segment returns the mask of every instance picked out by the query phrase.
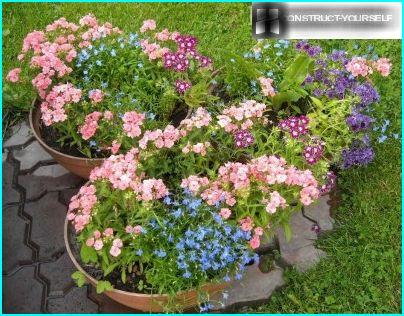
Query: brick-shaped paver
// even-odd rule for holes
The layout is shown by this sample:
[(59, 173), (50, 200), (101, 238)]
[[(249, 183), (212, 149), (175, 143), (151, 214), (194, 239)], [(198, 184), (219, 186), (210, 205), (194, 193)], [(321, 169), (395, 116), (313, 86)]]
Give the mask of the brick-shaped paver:
[(333, 229), (334, 220), (331, 216), (331, 207), (329, 204), (330, 197), (328, 194), (319, 198), (319, 200), (309, 206), (304, 208), (304, 214), (308, 217), (316, 221), (322, 231), (328, 231)]
[(45, 177), (49, 177), (56, 178), (65, 175), (69, 173), (70, 172), (59, 164), (52, 164), (54, 165), (50, 165), (42, 166), (36, 169), (32, 174), (32, 175), (36, 176)]
[(37, 141), (34, 141), (23, 149), (14, 151), (14, 158), (20, 162), (20, 170), (25, 171), (30, 169), (40, 162), (45, 162), (52, 161), (52, 157), (43, 149)]
[(51, 313), (98, 313), (98, 305), (90, 299), (88, 298), (87, 291), (87, 286), (80, 288), (74, 286), (64, 297), (58, 298), (54, 298), (48, 299), (47, 306), (47, 311)]
[(3, 198), (2, 205), (6, 205), (10, 203), (16, 203), (20, 202), (20, 194), (16, 188), (15, 189), (13, 181), (14, 179), (14, 174), (16, 171), (16, 167), (11, 163), (7, 161), (2, 164), (3, 180), (2, 194)]
[(25, 189), (26, 193), (26, 199), (31, 200), (39, 198), (47, 192), (51, 192), (70, 188), (74, 188), (80, 185), (84, 182), (82, 178), (71, 173), (66, 173), (62, 175), (57, 177), (43, 176), (34, 176), (35, 172), (44, 167), (41, 174), (48, 174), (52, 173), (51, 169), (52, 169), (54, 165), (49, 166), (45, 166), (41, 167), (35, 171), (34, 174), (21, 175), (18, 177), (18, 181), (19, 185)]
[(28, 264), (32, 262), (33, 254), (32, 250), (25, 243), (25, 238), (28, 227), (28, 223), (18, 215), (18, 206), (11, 207), (8, 207), (3, 209), (3, 247), (3, 275), (13, 270), (20, 265), (24, 264)]
[(64, 247), (63, 230), (66, 213), (66, 207), (58, 201), (58, 192), (54, 192), (47, 194), (39, 200), (25, 204), (24, 211), (27, 214), (32, 217), (32, 222), (31, 241), (39, 247), (39, 259), (51, 259), (53, 255), (61, 251), (64, 251)]
[(23, 145), (33, 138), (34, 137), (32, 133), (28, 123), (24, 121), (24, 122), (21, 123), (12, 127), (12, 131), (11, 132), (12, 136), (4, 142), (3, 147), (19, 146)]
[(268, 273), (261, 272), (257, 264), (254, 264), (247, 267), (245, 274), (241, 280), (234, 280), (230, 282), (228, 288), (223, 291), (224, 292), (214, 294), (211, 298), (211, 300), (214, 306), (214, 310), (227, 310), (231, 308), (235, 308), (240, 306), (251, 305), (264, 302), (269, 298), (276, 289), (284, 285), (283, 274), (283, 269), (279, 267), (276, 267)]
[(3, 313), (41, 313), (42, 300), (44, 289), (43, 284), (35, 278), (35, 266), (28, 266), (21, 269), (9, 277), (3, 277), (3, 283), (2, 287), (3, 291)]
[(74, 283), (71, 277), (71, 274), (76, 271), (76, 270), (66, 251), (62, 256), (55, 261), (41, 263), (39, 267), (39, 274), (41, 277), (46, 279), (49, 285), (48, 289), (49, 293), (49, 296), (61, 296), (65, 294), (70, 288), (74, 286)]

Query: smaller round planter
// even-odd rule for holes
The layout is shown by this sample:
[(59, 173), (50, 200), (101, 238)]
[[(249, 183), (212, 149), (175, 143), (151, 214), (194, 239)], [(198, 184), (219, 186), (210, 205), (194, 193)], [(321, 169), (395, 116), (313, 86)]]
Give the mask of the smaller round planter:
[(36, 100), (34, 100), (29, 115), (29, 120), (30, 126), (35, 138), (44, 149), (55, 160), (61, 165), (68, 170), (73, 173), (85, 179), (88, 179), (92, 169), (97, 166), (99, 166), (103, 163), (104, 159), (102, 158), (84, 158), (76, 157), (61, 153), (47, 145), (42, 138), (41, 133), (41, 122), (40, 118), (41, 114), (36, 104)]
[[(115, 289), (111, 291), (106, 291), (103, 293), (113, 300), (134, 309), (146, 312), (162, 312), (169, 299), (168, 295), (164, 294), (161, 295), (157, 294), (144, 294), (124, 291)], [(71, 226), (66, 217), (64, 229), (64, 239), (67, 251), (69, 256), (77, 270), (84, 274), (89, 283), (96, 287), (97, 285), (97, 280), (90, 276), (80, 265), (70, 245), (70, 233)], [(196, 306), (198, 297), (197, 291), (193, 290), (178, 293), (174, 300), (176, 304), (181, 304), (184, 310), (186, 310)], [(227, 284), (225, 283), (215, 284), (214, 283), (203, 285), (202, 289), (210, 294), (218, 292), (226, 288)]]

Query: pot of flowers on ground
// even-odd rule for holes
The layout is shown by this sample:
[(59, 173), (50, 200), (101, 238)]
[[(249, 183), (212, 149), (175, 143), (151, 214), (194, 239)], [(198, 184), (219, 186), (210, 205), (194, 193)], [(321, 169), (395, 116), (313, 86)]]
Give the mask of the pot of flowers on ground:
[(329, 169), (323, 176), (322, 193), (326, 194), (336, 182), (336, 174), (339, 170), (368, 164), (374, 159), (374, 152), (371, 144), (373, 140), (370, 132), (376, 119), (372, 117), (374, 105), (381, 100), (374, 83), (382, 80), (390, 74), (392, 65), (387, 57), (379, 57), (375, 54), (369, 59), (369, 54), (358, 56), (348, 51), (332, 49), (326, 51), (314, 42), (281, 40), (275, 41), (263, 40), (257, 42), (251, 50), (242, 57), (234, 53), (224, 65), (223, 75), (218, 79), (218, 85), (225, 88), (229, 98), (251, 98), (269, 104), (268, 118), (271, 124), (277, 124), (282, 133), (285, 144), (292, 146), (297, 154), (303, 156), (306, 162), (306, 166), (312, 170), (318, 168)]
[(318, 179), (327, 171), (326, 165), (319, 164), (311, 170), (302, 155), (297, 154), (293, 144), (285, 145), (282, 140), (281, 131), (276, 125), (268, 126), (267, 105), (253, 100), (248, 100), (236, 105), (231, 105), (214, 115), (201, 106), (188, 118), (181, 121), (178, 127), (161, 130), (146, 130), (142, 125), (139, 143), (126, 154), (112, 155), (91, 172), (90, 180), (72, 199), (68, 210), (65, 233), (66, 246), (78, 270), (73, 277), (80, 286), (87, 281), (96, 286), (97, 290), (124, 304), (136, 309), (156, 312), (174, 308), (181, 310), (200, 303), (203, 311), (211, 293), (223, 288), (232, 278), (241, 279), (246, 266), (258, 260), (258, 255), (253, 251), (260, 246), (260, 236), (273, 234), (279, 226), (287, 227), (291, 214), (316, 200), (320, 192)]
[(156, 31), (156, 23), (152, 20), (145, 21), (138, 33), (125, 34), (118, 28), (108, 23), (101, 24), (93, 15), (89, 14), (80, 19), (77, 25), (61, 18), (46, 27), (44, 31), (35, 31), (28, 34), (24, 40), (22, 51), (18, 59), (23, 65), (8, 72), (7, 80), (15, 83), (31, 78), (38, 95), (33, 104), (29, 119), (33, 133), (38, 141), (51, 156), (68, 170), (87, 179), (91, 170), (111, 154), (126, 152), (139, 137), (139, 126), (143, 125), (149, 129), (163, 128), (169, 124), (177, 126), (179, 122), (192, 112), (193, 108), (205, 105), (216, 100), (211, 94), (212, 60), (197, 51), (197, 38), (164, 29), (160, 32)]

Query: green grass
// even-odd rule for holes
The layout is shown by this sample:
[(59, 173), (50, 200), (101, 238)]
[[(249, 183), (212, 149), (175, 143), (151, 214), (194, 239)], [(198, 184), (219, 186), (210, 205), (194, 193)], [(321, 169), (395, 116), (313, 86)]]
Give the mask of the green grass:
[[(286, 271), (287, 283), (283, 289), (272, 296), (268, 303), (249, 311), (273, 313), (343, 313), (401, 313), (401, 141), (391, 140), (377, 146), (377, 158), (369, 167), (344, 172), (338, 184), (343, 194), (343, 201), (336, 213), (336, 229), (319, 240), (318, 246), (328, 252), (328, 257), (312, 270), (302, 275), (292, 270)], [(33, 4), (3, 4), (3, 78), (9, 70), (17, 65), (16, 59), (25, 35), (34, 29), (42, 29), (45, 25), (62, 16), (77, 22), (80, 16), (92, 12), (102, 21), (109, 21), (127, 31), (136, 31), (143, 19), (154, 18), (160, 26), (196, 35), (200, 40), (201, 51), (212, 56), (219, 65), (225, 50), (243, 53), (254, 43), (250, 29), (250, 4), (99, 4), (94, 3), (74, 4), (37, 3)], [(377, 41), (334, 41), (321, 41), (322, 46), (337, 48), (352, 47), (356, 43), (361, 44), (358, 53), (364, 53), (369, 45), (373, 45), (377, 53), (391, 58), (394, 66), (391, 76), (376, 83), (383, 100), (374, 108), (378, 120), (389, 119), (393, 122), (388, 132), (398, 132), (401, 128), (401, 42), (389, 40)], [(3, 134), (7, 127), (25, 116), (29, 106), (29, 101), (33, 96), (32, 87), (28, 84), (15, 89), (6, 84), (3, 93)]]

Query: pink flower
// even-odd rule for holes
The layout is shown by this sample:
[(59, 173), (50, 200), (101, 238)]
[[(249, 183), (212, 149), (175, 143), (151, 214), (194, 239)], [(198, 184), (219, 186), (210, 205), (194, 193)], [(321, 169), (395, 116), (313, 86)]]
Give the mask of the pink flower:
[(286, 208), (286, 200), (276, 191), (270, 193), (270, 200), (266, 207), (266, 211), (271, 214), (274, 214), (276, 211), (278, 207)]
[(274, 89), (272, 85), (274, 79), (261, 77), (257, 79), (259, 80), (261, 86), (262, 92), (265, 96), (269, 96), (273, 97), (276, 94)]
[(7, 74), (6, 79), (7, 80), (14, 83), (18, 82), (20, 80), (19, 76), (21, 72), (21, 68), (14, 68)]
[(116, 154), (119, 150), (121, 145), (122, 144), (118, 143), (115, 139), (112, 143), (112, 145), (110, 149), (111, 149), (112, 154)]
[(259, 236), (262, 236), (263, 234), (263, 228), (261, 227), (257, 227), (254, 229), (254, 233)]
[(103, 233), (103, 234), (105, 237), (109, 237), (113, 236), (113, 229), (111, 228), (106, 228)]
[(123, 243), (121, 239), (117, 238), (118, 239), (114, 239), (113, 242), (113, 246), (120, 248), (123, 246)]
[(244, 231), (251, 231), (253, 227), (253, 223), (251, 217), (247, 216), (249, 217), (247, 217), (239, 221), (241, 228)]
[(249, 243), (252, 249), (255, 249), (259, 247), (260, 245), (260, 239), (258, 235), (255, 235), (250, 239)]
[(386, 58), (379, 58), (375, 63), (374, 61), (373, 66), (382, 76), (387, 77), (390, 73), (390, 72), (392, 65), (390, 62), (390, 60)]
[(106, 120), (112, 120), (113, 118), (113, 113), (110, 111), (105, 111), (103, 115)]
[(138, 225), (134, 227), (133, 231), (136, 235), (140, 235), (142, 231), (142, 227), (139, 225)]
[(115, 246), (112, 246), (110, 250), (110, 254), (115, 257), (118, 257), (121, 253), (121, 249)]
[(99, 239), (101, 236), (101, 232), (99, 230), (95, 230), (93, 234), (94, 238)]
[(143, 24), (141, 28), (140, 27), (140, 32), (143, 33), (149, 30), (155, 30), (156, 28), (156, 22), (154, 20), (151, 19), (143, 21)]
[(364, 77), (365, 77), (369, 74), (372, 74), (373, 72), (372, 68), (368, 66), (368, 63), (366, 59), (362, 57), (354, 57), (346, 64), (345, 68), (355, 77), (356, 77), (360, 75)]
[(227, 208), (222, 208), (219, 214), (220, 214), (220, 216), (224, 219), (228, 219), (231, 215), (231, 210)]
[(129, 234), (133, 233), (134, 229), (133, 226), (129, 225), (128, 224), (125, 228), (125, 232)]
[(90, 100), (91, 100), (93, 104), (95, 104), (101, 102), (103, 98), (103, 94), (104, 95), (102, 91), (98, 89), (92, 89), (94, 90), (90, 90), (88, 95)]
[(94, 244), (94, 249), (97, 250), (97, 251), (102, 249), (103, 247), (103, 243), (101, 239), (97, 239)]
[(166, 41), (170, 39), (170, 31), (169, 33), (168, 29), (165, 29), (160, 32), (161, 33), (156, 33), (155, 36), (157, 40), (162, 41)]
[(89, 114), (85, 117), (85, 121), (83, 125), (80, 127), (79, 132), (81, 133), (84, 140), (87, 140), (93, 136), (98, 128), (98, 122), (102, 116), (102, 113), (96, 111)]
[(88, 247), (92, 247), (93, 246), (95, 241), (94, 238), (90, 238), (86, 240), (86, 244)]
[(189, 189), (190, 191), (194, 193), (198, 192), (201, 187), (209, 184), (209, 182), (208, 178), (204, 177), (199, 177), (192, 175), (187, 178), (183, 179), (182, 180), (181, 187)]
[(126, 112), (123, 117), (122, 119), (124, 123), (123, 128), (127, 135), (132, 138), (137, 137), (141, 135), (141, 131), (140, 127), (143, 123), (144, 118), (145, 120), (145, 115), (142, 113), (137, 113), (136, 111), (132, 111), (130, 112)]
[(169, 193), (168, 190), (161, 179), (148, 179), (143, 181), (141, 185), (141, 195), (137, 196), (139, 200), (147, 201), (156, 200), (161, 198), (165, 196)]

